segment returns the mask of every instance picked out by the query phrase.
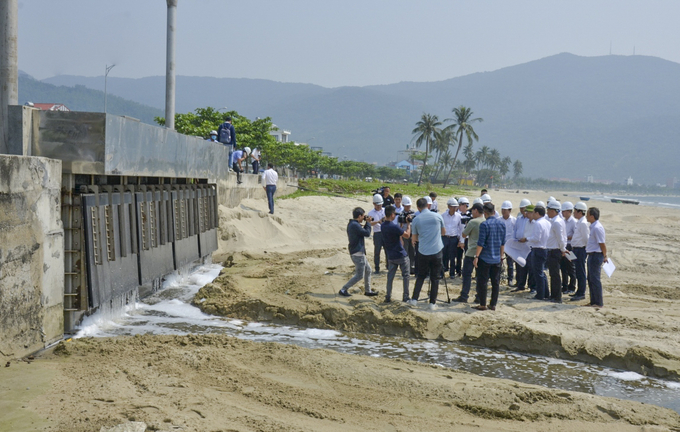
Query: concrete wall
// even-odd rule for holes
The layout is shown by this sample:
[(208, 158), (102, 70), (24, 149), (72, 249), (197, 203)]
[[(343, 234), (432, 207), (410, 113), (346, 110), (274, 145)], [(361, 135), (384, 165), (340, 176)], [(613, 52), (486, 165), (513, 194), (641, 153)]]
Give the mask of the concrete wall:
[(36, 108), (25, 106), (18, 106), (14, 105), (9, 107), (8, 132), (9, 130), (8, 141), (8, 150), (7, 154), (16, 155), (31, 156), (31, 149), (33, 141), (38, 135), (39, 125), (39, 115), (32, 115), (41, 111)]
[(32, 353), (63, 336), (64, 265), (64, 234), (61, 218), (61, 161), (36, 157), (0, 155), (0, 357), (19, 357)]
[[(266, 194), (260, 182), (262, 177), (251, 174), (242, 174), (242, 184), (236, 184), (236, 173), (230, 173), (226, 179), (216, 179), (217, 186), (218, 204), (231, 208), (237, 207), (243, 199), (250, 198), (261, 199), (266, 201)], [(290, 194), (297, 190), (297, 178), (279, 177), (275, 197)]]

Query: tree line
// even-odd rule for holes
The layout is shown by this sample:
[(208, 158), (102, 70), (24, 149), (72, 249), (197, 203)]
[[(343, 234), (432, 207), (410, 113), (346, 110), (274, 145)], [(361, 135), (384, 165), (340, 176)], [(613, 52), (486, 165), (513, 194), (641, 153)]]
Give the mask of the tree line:
[[(424, 176), (434, 183), (443, 177), (443, 187), (447, 186), (452, 174), (462, 177), (475, 174), (477, 184), (493, 184), (495, 179), (498, 184), (513, 169), (515, 178), (519, 178), (523, 172), (522, 162), (518, 160), (513, 161), (509, 156), (503, 157), (497, 149), (483, 146), (475, 152), (474, 142), (480, 140), (473, 127), (475, 123), (481, 123), (483, 118), (473, 118), (473, 112), (469, 107), (461, 106), (452, 109), (453, 117), (440, 121), (437, 115), (423, 113), (412, 132), (414, 136), (412, 141), (417, 149), (424, 146), (424, 152), (420, 154), (412, 153), (412, 163), (417, 160), (423, 162), (418, 181), (419, 187)], [(433, 163), (428, 166), (429, 158), (434, 157)], [(461, 148), (464, 160), (459, 159)], [(467, 143), (463, 149), (464, 139)]]

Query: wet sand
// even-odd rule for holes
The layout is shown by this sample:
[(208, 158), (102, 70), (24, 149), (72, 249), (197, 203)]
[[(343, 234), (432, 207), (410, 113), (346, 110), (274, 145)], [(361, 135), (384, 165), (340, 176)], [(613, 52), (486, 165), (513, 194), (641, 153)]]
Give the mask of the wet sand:
[[(30, 363), (15, 362), (0, 371), (0, 430), (94, 431), (130, 420), (145, 421), (149, 430), (243, 431), (420, 430), (624, 431), (680, 430), (680, 417), (676, 412), (655, 406), (480, 377), (450, 369), (404, 361), (355, 356), (270, 343), (245, 342), (226, 336), (144, 336), (131, 338), (85, 339), (68, 342)], [(369, 210), (369, 197), (357, 199), (306, 197), (277, 201), (276, 215), (266, 215), (266, 201), (247, 200), (237, 209), (220, 208), (220, 249), (214, 260), (227, 264), (219, 278), (199, 291), (195, 302), (206, 312), (244, 319), (399, 336), (450, 340), (590, 362), (677, 380), (680, 373), (680, 292), (677, 288), (679, 211), (599, 202), (609, 250), (618, 269), (611, 280), (604, 277), (605, 307), (600, 310), (569, 304), (555, 305), (529, 300), (527, 295), (502, 291), (498, 311), (473, 312), (469, 305), (441, 304), (440, 310), (429, 312), (424, 301), (413, 309), (400, 303), (382, 304), (383, 295), (371, 298), (360, 295), (359, 285), (349, 299), (336, 294), (352, 273), (351, 261), (347, 253), (345, 228), (353, 207), (360, 205)], [(510, 198), (516, 204), (525, 197), (547, 201), (548, 193), (519, 194), (491, 191), (496, 204)], [(373, 279), (373, 288), (384, 294), (385, 276)], [(452, 298), (458, 294), (461, 285), (456, 281), (448, 286)], [(400, 298), (401, 284), (396, 282), (393, 297)], [(441, 288), (439, 299), (446, 301), (446, 291)], [(369, 259), (373, 247), (368, 239)]]

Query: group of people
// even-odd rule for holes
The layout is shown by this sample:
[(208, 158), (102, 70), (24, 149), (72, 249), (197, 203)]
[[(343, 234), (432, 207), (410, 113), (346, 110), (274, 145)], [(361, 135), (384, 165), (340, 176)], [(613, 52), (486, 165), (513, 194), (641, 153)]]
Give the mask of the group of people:
[[(384, 187), (373, 196), (373, 208), (367, 213), (360, 207), (355, 208), (347, 229), (350, 255), (355, 266), (354, 276), (338, 291), (341, 296), (350, 296), (349, 289), (363, 278), (365, 295), (374, 296), (379, 294), (371, 288), (371, 275), (380, 275), (381, 251), (385, 250), (387, 275), (385, 302), (392, 302), (392, 285), (398, 269), (401, 273), (403, 285), (403, 301), (416, 306), (425, 279), (430, 279), (429, 309), (436, 310), (439, 282), (449, 272), (449, 278), (462, 278), (461, 294), (453, 301), (467, 303), (472, 283), (472, 274), (476, 271), (476, 310), (496, 310), (504, 260), (506, 264), (507, 283), (515, 293), (529, 289), (535, 299), (561, 303), (563, 292), (571, 295), (571, 301), (584, 300), (587, 286), (590, 293), (590, 306), (603, 307), (600, 275), (602, 264), (608, 261), (604, 229), (599, 221), (599, 209), (592, 207), (588, 209), (584, 203), (561, 203), (550, 196), (547, 207), (541, 200), (534, 205), (527, 199), (521, 200), (517, 217), (511, 215), (513, 208), (511, 201), (503, 201), (500, 215), (486, 190), (470, 204), (466, 197), (447, 199), (446, 210), (439, 214), (436, 192), (417, 200), (415, 212), (410, 197), (397, 193), (391, 196), (389, 187)], [(373, 235), (374, 248), (374, 271), (368, 262), (364, 239)], [(413, 295), (409, 297), (410, 275), (417, 275)], [(550, 285), (544, 272), (547, 267), (550, 277)], [(487, 305), (489, 281), (491, 285), (490, 299)]]
[[(208, 141), (221, 143), (229, 148), (229, 156), (230, 170), (236, 173), (237, 177), (237, 184), (241, 184), (242, 180), (241, 173), (248, 173), (248, 162), (243, 163), (249, 158), (251, 159), (252, 171), (253, 174), (258, 174), (260, 170), (261, 152), (258, 148), (251, 149), (247, 146), (242, 149), (237, 149), (236, 134), (231, 117), (227, 117), (224, 123), (219, 126), (217, 130), (210, 131)], [(272, 163), (267, 163), (267, 169), (262, 172), (262, 184), (268, 199), (269, 213), (274, 214), (274, 196), (278, 179), (278, 173), (275, 171)]]

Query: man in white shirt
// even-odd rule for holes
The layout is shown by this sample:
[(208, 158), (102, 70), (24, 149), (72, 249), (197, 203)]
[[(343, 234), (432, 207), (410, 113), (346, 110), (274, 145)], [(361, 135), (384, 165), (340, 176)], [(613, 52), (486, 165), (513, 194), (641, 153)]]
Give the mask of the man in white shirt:
[[(511, 215), (512, 209), (512, 203), (509, 201), (504, 201), (501, 206), (501, 215), (506, 229), (505, 244), (507, 245), (510, 241), (514, 240), (514, 234), (516, 221), (515, 217)], [(514, 275), (514, 261), (506, 254), (505, 256), (507, 268), (507, 285), (512, 287)]]
[(575, 272), (578, 288), (575, 294), (572, 295), (571, 301), (577, 301), (585, 299), (587, 277), (586, 274), (586, 247), (589, 237), (589, 227), (585, 215), (588, 207), (582, 202), (578, 202), (574, 207), (574, 218), (577, 220), (574, 228), (574, 233), (571, 240), (572, 251), (576, 256), (576, 260), (574, 260)]
[(401, 193), (395, 193), (394, 198), (394, 204), (396, 212), (397, 215), (401, 214), (404, 210), (404, 208), (402, 204), (402, 201), (403, 197)]
[(549, 221), (545, 218), (546, 212), (544, 207), (529, 205), (526, 210), (532, 212), (532, 227), (530, 236), (521, 239), (518, 241), (528, 243), (531, 248), (531, 270), (536, 288), (536, 295), (533, 299), (542, 300), (546, 300), (548, 296), (547, 279), (544, 270), (547, 257), (547, 243), (551, 226)]
[(601, 280), (601, 268), (604, 262), (608, 262), (607, 251), (605, 240), (605, 229), (599, 221), (600, 214), (599, 209), (595, 207), (590, 207), (587, 212), (587, 219), (590, 223), (590, 233), (586, 248), (586, 252), (588, 256), (587, 264), (588, 272), (587, 276), (590, 293), (590, 302), (589, 306), (598, 307), (603, 307), (603, 300)]
[(556, 303), (562, 303), (562, 287), (560, 263), (562, 258), (566, 253), (566, 247), (567, 241), (565, 223), (563, 219), (560, 215), (561, 205), (558, 201), (551, 201), (548, 205), (547, 213), (551, 224), (548, 238), (546, 246), (548, 253), (547, 264), (550, 276), (550, 300)]
[[(563, 256), (560, 262), (562, 286), (562, 292), (571, 294), (575, 292), (576, 288), (575, 268), (573, 260), (569, 260), (567, 256)], [(561, 205), (561, 214), (565, 222), (565, 226), (567, 239), (567, 251), (572, 251), (571, 241), (573, 237), (576, 224), (576, 220), (573, 216), (573, 210), (574, 206), (571, 202), (567, 201)]]
[(258, 148), (254, 148), (251, 153), (250, 158), (251, 156), (253, 173), (254, 174), (258, 175), (259, 171), (261, 157), (261, 154)]
[(449, 272), (449, 277), (454, 279), (455, 273), (455, 259), (457, 255), (461, 224), (461, 216), (458, 212), (458, 201), (454, 198), (450, 198), (447, 202), (447, 206), (448, 210), (442, 214), (446, 233), (441, 237), (444, 245), (443, 254), (443, 272)]
[(266, 193), (268, 201), (269, 211), (270, 214), (274, 214), (274, 195), (276, 191), (276, 185), (278, 180), (278, 176), (277, 172), (273, 168), (273, 164), (268, 162), (268, 169), (263, 172), (262, 177), (262, 183)]
[[(372, 219), (370, 222), (373, 228), (374, 256), (374, 264), (375, 268), (374, 275), (380, 275), (380, 258), (381, 250), (384, 250), (384, 246), (381, 229), (381, 224), (385, 219), (385, 212), (383, 208), (383, 197), (379, 194), (375, 194), (373, 197), (374, 208), (368, 212), (368, 216)], [(386, 257), (385, 263), (387, 263), (387, 259)]]

